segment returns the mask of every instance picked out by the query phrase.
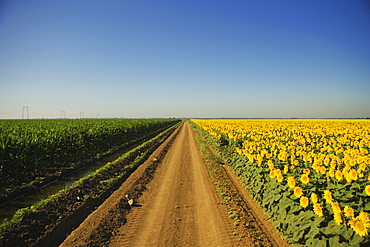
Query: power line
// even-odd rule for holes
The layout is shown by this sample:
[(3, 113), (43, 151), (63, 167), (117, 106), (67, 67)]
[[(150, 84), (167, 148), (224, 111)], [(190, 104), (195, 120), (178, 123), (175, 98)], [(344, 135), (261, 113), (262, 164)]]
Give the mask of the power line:
[(0, 113), (1, 114), (7, 114), (18, 113), (21, 111), (19, 110), (13, 110), (15, 111), (1, 112)]

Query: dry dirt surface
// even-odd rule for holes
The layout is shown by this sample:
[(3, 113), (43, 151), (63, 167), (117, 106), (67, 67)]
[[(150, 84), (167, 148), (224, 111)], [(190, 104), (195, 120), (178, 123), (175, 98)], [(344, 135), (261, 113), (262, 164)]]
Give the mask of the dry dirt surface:
[[(70, 234), (60, 246), (197, 246), (277, 246), (286, 245), (271, 234), (260, 234), (257, 242), (255, 238), (237, 236), (234, 220), (229, 217), (229, 207), (220, 203), (222, 199), (211, 179), (209, 171), (200, 153), (199, 147), (195, 139), (194, 132), (189, 126), (189, 122), (185, 122), (161, 147), (122, 184), (121, 188), (114, 193), (99, 207), (76, 229)], [(253, 231), (242, 236), (254, 236), (253, 232), (266, 232), (266, 228), (256, 219), (253, 227), (245, 227), (245, 231)], [(128, 206), (126, 195), (134, 199), (134, 205)], [(164, 154), (162, 149), (166, 149)], [(251, 221), (246, 224), (251, 225)]]

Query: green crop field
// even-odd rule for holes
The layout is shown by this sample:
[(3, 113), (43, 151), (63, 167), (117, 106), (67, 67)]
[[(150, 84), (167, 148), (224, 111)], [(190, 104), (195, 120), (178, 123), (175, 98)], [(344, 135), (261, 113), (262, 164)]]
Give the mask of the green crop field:
[(52, 170), (57, 171), (59, 166), (66, 164), (71, 164), (72, 166), (76, 163), (84, 161), (108, 152), (113, 148), (146, 136), (163, 128), (168, 127), (179, 121), (172, 119), (64, 119), (58, 120), (0, 120), (0, 186), (21, 183), (28, 179), (43, 175), (46, 170)]

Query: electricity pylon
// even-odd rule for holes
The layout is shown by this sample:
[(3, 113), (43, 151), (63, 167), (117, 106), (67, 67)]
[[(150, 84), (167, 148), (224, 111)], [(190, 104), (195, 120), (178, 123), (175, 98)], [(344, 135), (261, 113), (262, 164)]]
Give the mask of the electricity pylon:
[(27, 119), (29, 119), (29, 107), (27, 106), (23, 106), (22, 109), (22, 119), (24, 119), (24, 114), (26, 109), (27, 116)]

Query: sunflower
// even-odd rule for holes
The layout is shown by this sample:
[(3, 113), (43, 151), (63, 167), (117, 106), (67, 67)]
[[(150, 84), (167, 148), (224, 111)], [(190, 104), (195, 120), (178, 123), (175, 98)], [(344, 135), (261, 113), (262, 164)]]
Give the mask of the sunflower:
[(278, 174), (276, 177), (278, 182), (281, 183), (283, 180), (283, 175), (282, 174)]
[(309, 176), (306, 174), (302, 174), (301, 178), (301, 182), (304, 184), (308, 184), (309, 182)]
[(309, 175), (310, 173), (310, 169), (308, 168), (304, 168), (303, 171), (303, 173)]
[(253, 154), (249, 154), (248, 158), (251, 163), (254, 163), (255, 159), (255, 156)]
[(286, 161), (287, 157), (288, 154), (284, 151), (281, 151), (278, 156), (278, 159), (282, 161)]
[(307, 197), (303, 196), (301, 196), (300, 199), (300, 205), (304, 208), (306, 208), (309, 204), (309, 199)]
[(294, 188), (296, 183), (295, 184), (295, 180), (294, 177), (290, 176), (287, 178), (287, 183), (290, 188), (293, 189)]
[(335, 175), (336, 179), (339, 181), (341, 181), (343, 178), (343, 174), (340, 170), (336, 170)]
[(282, 174), (281, 170), (277, 168), (278, 169), (274, 169), (275, 173), (275, 176), (282, 175)]
[(337, 164), (337, 161), (333, 159), (332, 161), (331, 159), (330, 166), (331, 168), (335, 169)]
[(363, 221), (370, 221), (370, 219), (369, 215), (365, 212), (361, 211), (358, 217)]
[(257, 162), (259, 166), (262, 165), (263, 159), (263, 157), (259, 155), (257, 157)]
[(356, 234), (360, 235), (362, 237), (367, 235), (368, 233), (368, 228), (370, 227), (370, 223), (367, 221), (363, 221), (359, 216), (349, 221), (349, 224), (353, 230), (354, 230)]
[(351, 169), (349, 172), (349, 176), (351, 179), (352, 180), (356, 181), (358, 178), (358, 174), (356, 170), (355, 169)]
[(335, 172), (333, 171), (336, 171), (332, 168), (331, 167), (327, 173), (327, 176), (334, 177), (335, 177)]
[(355, 159), (351, 159), (349, 162), (350, 166), (355, 166), (357, 162), (356, 161)]
[(341, 225), (343, 221), (340, 213), (334, 213), (334, 220), (337, 225)]
[(324, 193), (324, 199), (325, 199), (327, 203), (331, 203), (333, 199), (332, 196), (331, 192), (329, 190), (325, 190)]
[(345, 178), (347, 182), (348, 183), (352, 183), (353, 180), (351, 178), (348, 172), (346, 175), (345, 173)]
[(319, 166), (319, 171), (321, 174), (325, 174), (326, 172), (326, 167), (322, 166), (320, 168)]
[(288, 165), (284, 165), (284, 168), (283, 173), (286, 174), (287, 173), (289, 169)]
[(268, 160), (268, 163), (267, 163), (270, 170), (274, 169), (274, 164), (272, 160)]
[(324, 159), (324, 165), (328, 166), (330, 163), (330, 159), (331, 158), (327, 157)]
[(297, 186), (295, 187), (294, 188), (294, 195), (299, 198), (303, 195), (303, 192), (301, 188)]
[(311, 200), (313, 204), (317, 204), (318, 202), (318, 198), (317, 194), (313, 192), (312, 194), (311, 192)]
[(315, 162), (312, 166), (313, 169), (317, 172), (319, 172), (319, 167)]
[(347, 166), (351, 165), (350, 164), (350, 160), (348, 158), (344, 160), (344, 164)]
[(275, 169), (271, 169), (273, 170), (270, 170), (270, 174), (269, 175), (271, 179), (275, 177), (276, 176), (275, 173)]
[(344, 211), (345, 216), (348, 217), (352, 217), (354, 216), (354, 212), (353, 208), (352, 208), (349, 206), (345, 206), (343, 211)]
[(366, 164), (370, 164), (370, 158), (369, 157), (365, 157), (364, 161)]
[(366, 168), (367, 167), (365, 163), (361, 163), (359, 166), (359, 169), (362, 171), (364, 171)]
[(341, 209), (338, 203), (331, 203), (331, 206), (333, 210), (334, 214), (340, 214), (341, 213)]
[(323, 217), (323, 209), (321, 205), (316, 203), (316, 204), (313, 205), (313, 207), (314, 213), (320, 217)]
[(343, 169), (343, 174), (345, 174), (349, 173), (349, 172), (351, 168), (349, 165), (346, 165)]
[(368, 185), (365, 187), (365, 191), (366, 195), (370, 196), (370, 185)]

